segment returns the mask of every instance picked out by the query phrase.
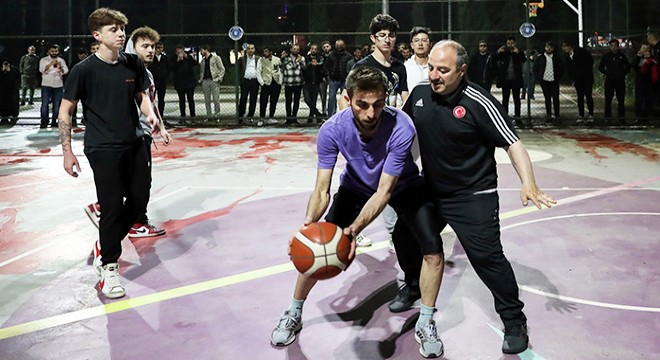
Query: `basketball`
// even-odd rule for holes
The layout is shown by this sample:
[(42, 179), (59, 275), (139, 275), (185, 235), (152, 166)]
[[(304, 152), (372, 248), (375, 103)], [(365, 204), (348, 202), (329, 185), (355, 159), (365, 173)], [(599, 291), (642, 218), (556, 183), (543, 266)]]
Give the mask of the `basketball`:
[(348, 257), (350, 250), (351, 242), (347, 236), (343, 234), (343, 229), (334, 224), (326, 222), (319, 222), (310, 224), (304, 227), (292, 238), (290, 258), (297, 270), (302, 274), (318, 280), (328, 279), (334, 277), (347, 268), (350, 263)]

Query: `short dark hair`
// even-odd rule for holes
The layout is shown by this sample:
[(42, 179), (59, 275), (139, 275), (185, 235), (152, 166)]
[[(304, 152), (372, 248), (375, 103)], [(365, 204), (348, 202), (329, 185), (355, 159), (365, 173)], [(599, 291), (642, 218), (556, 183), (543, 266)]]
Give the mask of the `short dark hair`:
[(427, 27), (416, 26), (415, 28), (414, 26), (410, 32), (410, 37), (411, 41), (417, 35), (421, 33), (423, 33), (430, 37), (430, 33), (432, 31)]
[(204, 44), (200, 46), (200, 50), (205, 50), (210, 51), (210, 46), (208, 44)]
[(376, 68), (368, 66), (358, 66), (350, 71), (346, 80), (346, 90), (349, 97), (352, 97), (356, 91), (381, 91), (385, 94), (387, 91), (388, 80), (384, 72)]
[(158, 32), (152, 28), (147, 26), (143, 26), (138, 28), (133, 31), (130, 37), (134, 44), (136, 44), (138, 39), (147, 39), (153, 41), (154, 43), (160, 39), (160, 36)]
[(544, 44), (547, 46), (549, 46), (553, 48), (553, 49), (557, 47), (555, 46), (554, 42), (550, 41), (549, 41)]
[(515, 42), (516, 40), (517, 39), (513, 36), (510, 36), (506, 38), (507, 41), (511, 40)]
[(161, 46), (165, 46), (164, 45), (162, 41), (158, 41), (155, 43), (155, 47)]
[(399, 24), (397, 20), (391, 16), (386, 14), (379, 14), (372, 19), (370, 24), (369, 29), (372, 35), (374, 35), (378, 32), (384, 30), (389, 30), (390, 32), (397, 33), (399, 29)]
[(185, 49), (185, 46), (182, 44), (177, 44), (175, 47), (175, 49)]
[(88, 53), (87, 49), (83, 48), (79, 48), (77, 53), (80, 54), (88, 54)]
[(563, 40), (565, 41), (562, 41), (561, 46), (564, 47), (564, 46), (573, 48), (573, 46), (571, 42), (567, 40)]
[(60, 47), (58, 44), (57, 44), (50, 44), (47, 49), (47, 50), (54, 49), (58, 49), (59, 51)]
[(611, 43), (616, 43), (618, 46), (620, 43), (618, 39), (611, 39), (608, 43), (608, 45), (613, 44)]

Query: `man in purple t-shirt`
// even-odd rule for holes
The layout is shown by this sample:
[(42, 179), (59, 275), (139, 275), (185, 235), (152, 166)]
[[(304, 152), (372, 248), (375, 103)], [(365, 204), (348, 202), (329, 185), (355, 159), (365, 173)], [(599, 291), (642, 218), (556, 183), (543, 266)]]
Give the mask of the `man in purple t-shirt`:
[[(353, 238), (378, 216), (388, 203), (398, 212), (400, 221), (396, 225), (407, 239), (418, 239), (407, 244), (409, 248), (424, 254), (425, 266), (415, 274), (406, 273), (406, 281), (419, 279), (422, 290), (422, 302), (435, 303), (439, 289), (444, 262), (440, 232), (434, 222), (435, 208), (428, 200), (425, 182), (413, 160), (410, 150), (415, 137), (415, 130), (410, 118), (400, 110), (386, 105), (388, 79), (381, 70), (371, 67), (360, 67), (351, 71), (346, 82), (347, 95), (345, 100), (350, 103), (350, 109), (344, 109), (325, 122), (319, 131), (317, 144), (318, 156), (318, 166), (316, 184), (309, 200), (303, 226), (319, 221), (330, 204), (330, 191), (332, 176), (339, 152), (346, 159), (347, 164), (340, 178), (340, 185), (325, 220), (341, 227), (346, 235)], [(271, 343), (282, 347), (291, 344), (302, 327), (302, 306), (317, 280), (299, 274), (291, 305), (284, 313), (271, 335)], [(442, 343), (438, 337), (431, 313), (425, 315), (423, 306), (420, 318), (426, 320), (416, 325), (416, 336), (426, 354), (439, 356), (442, 352)], [(352, 241), (349, 259), (354, 259), (356, 243)], [(419, 267), (418, 262), (412, 266), (401, 265), (403, 269)]]

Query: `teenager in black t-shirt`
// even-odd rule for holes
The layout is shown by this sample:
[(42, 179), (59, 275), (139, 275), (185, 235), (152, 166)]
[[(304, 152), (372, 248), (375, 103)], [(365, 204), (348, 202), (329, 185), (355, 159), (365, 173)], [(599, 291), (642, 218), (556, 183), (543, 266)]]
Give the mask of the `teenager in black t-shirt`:
[(158, 121), (147, 93), (150, 84), (143, 64), (135, 55), (120, 53), (126, 39), (125, 26), (128, 22), (125, 15), (118, 11), (106, 8), (96, 9), (89, 17), (88, 23), (93, 36), (100, 44), (99, 50), (89, 59), (75, 67), (71, 72), (65, 87), (60, 113), (59, 127), (64, 158), (64, 169), (72, 176), (77, 177), (81, 167), (71, 148), (71, 115), (79, 100), (82, 104), (86, 124), (84, 152), (88, 159), (93, 172), (98, 200), (102, 209), (99, 227), (99, 240), (94, 247), (94, 268), (100, 277), (99, 288), (107, 298), (117, 298), (125, 295), (125, 290), (120, 281), (118, 260), (122, 252), (121, 243), (139, 214), (147, 205), (149, 198), (149, 171), (147, 154), (141, 138), (136, 132), (139, 125), (136, 103), (146, 116), (146, 122), (154, 126)]

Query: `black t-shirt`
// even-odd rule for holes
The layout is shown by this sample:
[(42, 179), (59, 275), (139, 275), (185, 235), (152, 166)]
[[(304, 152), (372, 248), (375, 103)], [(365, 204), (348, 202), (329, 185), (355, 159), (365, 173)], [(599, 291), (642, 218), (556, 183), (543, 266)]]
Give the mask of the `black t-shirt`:
[(485, 90), (471, 82), (464, 81), (453, 95), (442, 96), (433, 92), (430, 85), (415, 87), (404, 105), (402, 110), (411, 116), (416, 127), (424, 175), (436, 196), (441, 197), (463, 196), (483, 192), (494, 191), (497, 186), (497, 174), (494, 153), (496, 147), (508, 147), (519, 140), (511, 120), (496, 99)]
[(354, 67), (363, 66), (367, 66), (376, 68), (384, 72), (388, 79), (388, 105), (397, 106), (394, 100), (396, 95), (404, 91), (408, 91), (406, 71), (404, 64), (394, 58), (391, 58), (392, 62), (390, 67), (386, 67), (372, 57), (374, 55), (369, 55), (356, 63)]
[(84, 139), (86, 153), (104, 149), (121, 149), (131, 145), (137, 140), (136, 130), (139, 126), (139, 117), (135, 95), (149, 88), (150, 84), (144, 64), (133, 54), (120, 53), (119, 61), (114, 64), (107, 64), (96, 56), (91, 56), (78, 64), (72, 69), (65, 84), (63, 98), (73, 101), (79, 100), (82, 104), (86, 128)]

